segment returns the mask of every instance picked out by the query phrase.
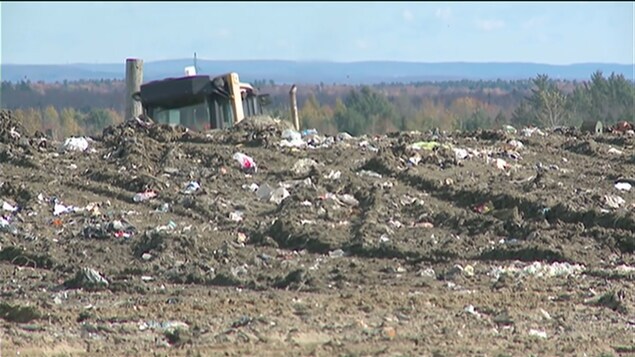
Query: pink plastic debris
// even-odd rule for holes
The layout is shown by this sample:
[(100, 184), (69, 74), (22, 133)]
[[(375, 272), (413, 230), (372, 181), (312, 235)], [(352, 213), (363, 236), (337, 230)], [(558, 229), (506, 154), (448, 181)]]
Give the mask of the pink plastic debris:
[(242, 170), (248, 173), (256, 173), (257, 169), (257, 166), (254, 160), (250, 157), (242, 153), (238, 152), (233, 155), (233, 159), (237, 160), (239, 163)]

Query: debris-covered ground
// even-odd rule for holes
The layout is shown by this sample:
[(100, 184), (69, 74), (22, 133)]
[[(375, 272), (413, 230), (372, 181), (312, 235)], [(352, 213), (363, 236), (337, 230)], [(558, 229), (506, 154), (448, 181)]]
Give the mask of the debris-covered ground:
[(498, 356), (503, 355), (575, 356), (627, 355), (635, 353), (635, 194), (635, 137), (627, 133), (592, 135), (571, 130), (545, 131), (524, 129), (443, 135), (402, 133), (380, 138), (325, 137), (311, 133), (302, 136), (273, 120), (245, 120), (231, 130), (203, 133), (134, 121), (104, 130), (103, 137), (50, 142), (37, 133), (28, 135), (5, 111), (0, 119), (0, 354), (5, 356), (55, 355), (59, 356), (336, 355)]

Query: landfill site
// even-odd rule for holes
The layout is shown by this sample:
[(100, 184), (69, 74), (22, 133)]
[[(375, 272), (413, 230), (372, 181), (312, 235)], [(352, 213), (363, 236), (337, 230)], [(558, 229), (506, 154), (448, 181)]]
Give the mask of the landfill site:
[(381, 136), (323, 135), (314, 131), (297, 132), (288, 123), (265, 117), (245, 119), (229, 129), (198, 132), (137, 119), (104, 129), (99, 137), (75, 137), (56, 142), (38, 133), (27, 133), (8, 111), (0, 112), (0, 356), (620, 356), (635, 355), (635, 155), (633, 130), (588, 134), (576, 128), (514, 128), (469, 132), (404, 132)]

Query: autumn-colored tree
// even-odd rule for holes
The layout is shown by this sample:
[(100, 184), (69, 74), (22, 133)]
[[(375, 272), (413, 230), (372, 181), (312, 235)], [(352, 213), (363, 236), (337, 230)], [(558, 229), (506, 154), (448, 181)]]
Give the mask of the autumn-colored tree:
[(321, 106), (313, 93), (310, 93), (301, 108), (299, 112), (302, 127), (309, 129), (313, 128), (322, 133), (336, 133), (336, 128), (333, 119), (333, 115), (330, 108)]
[(32, 134), (41, 129), (41, 121), (39, 118), (39, 112), (32, 109), (22, 110), (23, 109), (18, 109), (13, 111), (13, 115), (16, 120), (20, 123), (29, 135)]
[(450, 106), (449, 110), (451, 114), (455, 119), (453, 121), (454, 125), (454, 129), (461, 130), (465, 130), (467, 129), (466, 125), (478, 108), (478, 103), (474, 98), (465, 96), (455, 99)]
[(118, 111), (117, 111), (111, 108), (107, 108), (106, 111), (110, 117), (111, 119), (111, 125), (118, 125), (124, 122), (123, 117)]
[(78, 135), (83, 132), (83, 131), (78, 122), (81, 116), (75, 109), (71, 108), (63, 108), (60, 114), (60, 130), (59, 137), (65, 138), (71, 136)]
[(445, 107), (442, 103), (426, 98), (421, 104), (419, 109), (416, 113), (414, 119), (406, 121), (406, 130), (416, 130), (421, 131), (438, 129), (441, 130), (451, 130), (454, 124), (455, 119)]
[(53, 132), (55, 137), (55, 133), (57, 133), (61, 130), (60, 123), (60, 118), (58, 113), (56, 109), (52, 105), (48, 105), (44, 110), (42, 117), (42, 129), (45, 131), (49, 130)]

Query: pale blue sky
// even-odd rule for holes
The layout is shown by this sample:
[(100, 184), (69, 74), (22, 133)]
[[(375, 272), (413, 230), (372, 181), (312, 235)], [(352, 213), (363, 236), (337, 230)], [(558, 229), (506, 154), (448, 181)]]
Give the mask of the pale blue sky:
[(132, 56), (149, 61), (192, 57), (195, 51), (200, 59), (269, 59), (342, 61), (387, 60), (426, 62), (456, 61), (479, 62), (530, 62), (560, 64), (591, 62), (634, 63), (634, 2), (521, 3), (433, 2), (350, 2), (311, 2), (291, 3), (265, 2), (228, 3), (216, 2), (90, 2), (81, 3), (47, 2), (0, 2), (1, 17), (2, 64), (119, 63)]

